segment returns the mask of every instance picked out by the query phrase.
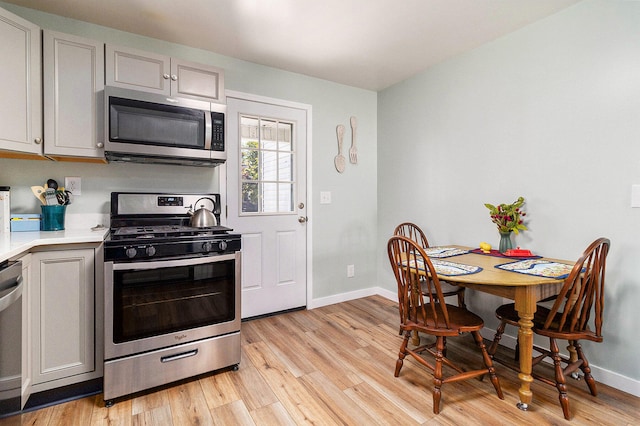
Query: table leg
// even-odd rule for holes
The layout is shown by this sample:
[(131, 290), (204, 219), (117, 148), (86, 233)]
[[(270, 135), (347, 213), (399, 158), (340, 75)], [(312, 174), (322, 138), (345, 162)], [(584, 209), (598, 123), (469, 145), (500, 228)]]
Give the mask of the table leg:
[[(574, 346), (573, 345), (573, 341), (569, 341), (569, 344), (566, 349), (568, 350), (570, 358), (569, 359), (569, 363), (571, 364), (577, 361), (578, 359), (577, 352)], [(580, 380), (581, 375), (577, 372), (579, 371), (575, 371), (570, 374), (570, 375), (573, 379), (578, 380)]]
[(533, 323), (532, 321), (537, 307), (533, 294), (529, 291), (527, 287), (516, 289), (515, 306), (519, 316), (519, 328), (518, 332), (519, 346), (519, 354), (520, 372), (518, 376), (521, 383), (519, 390), (519, 395), (520, 401), (516, 406), (525, 412), (531, 403), (533, 395), (530, 389), (530, 385), (533, 380), (531, 375), (532, 369), (533, 337), (532, 327)]

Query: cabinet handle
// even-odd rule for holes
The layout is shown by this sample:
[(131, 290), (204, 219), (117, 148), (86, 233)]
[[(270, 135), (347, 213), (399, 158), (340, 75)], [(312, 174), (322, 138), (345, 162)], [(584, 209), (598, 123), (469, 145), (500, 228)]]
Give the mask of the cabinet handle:
[(97, 144), (97, 148), (103, 148), (104, 146), (105, 145), (101, 142), (100, 142), (98, 143)]
[(173, 74), (172, 76), (171, 74), (171, 80), (176, 81), (177, 81), (178, 78), (177, 75)]
[(163, 74), (163, 78), (165, 79), (169, 79), (170, 75), (169, 77), (169, 74), (165, 74), (167, 73)]
[(38, 137), (34, 139), (34, 141), (36, 144), (40, 144), (42, 142), (41, 138)]

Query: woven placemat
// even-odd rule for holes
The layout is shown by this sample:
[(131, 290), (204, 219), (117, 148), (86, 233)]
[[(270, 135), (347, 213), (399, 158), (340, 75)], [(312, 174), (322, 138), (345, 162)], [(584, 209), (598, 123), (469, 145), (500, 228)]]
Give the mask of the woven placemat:
[(437, 247), (430, 247), (425, 249), (425, 253), (431, 258), (445, 258), (469, 253), (469, 250), (452, 247), (441, 247), (435, 246)]
[[(482, 271), (482, 268), (478, 266), (470, 265), (440, 260), (436, 259), (432, 259), (431, 262), (435, 269), (438, 275), (449, 276), (456, 276), (472, 274)], [(423, 271), (425, 270), (424, 263), (421, 259), (417, 260), (418, 265), (417, 269)], [(411, 260), (410, 264), (412, 268), (415, 268), (415, 261)], [(406, 267), (408, 262), (403, 262), (402, 266)]]
[(489, 253), (486, 253), (479, 248), (474, 249), (470, 250), (471, 253), (484, 255), (504, 258), (509, 259), (538, 259), (542, 257), (542, 256), (535, 255), (529, 256), (507, 256), (501, 253), (497, 250), (492, 250), (491, 249)]
[(497, 265), (495, 267), (504, 270), (523, 274), (532, 275), (549, 278), (562, 279), (566, 278), (572, 270), (574, 265), (561, 263), (547, 260), (535, 259), (527, 259), (529, 260), (524, 260)]

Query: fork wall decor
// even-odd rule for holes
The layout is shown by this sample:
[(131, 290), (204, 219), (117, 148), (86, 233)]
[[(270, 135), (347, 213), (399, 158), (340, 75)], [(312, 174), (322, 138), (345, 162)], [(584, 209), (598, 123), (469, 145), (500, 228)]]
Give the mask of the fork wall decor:
[[(344, 173), (346, 160), (342, 153), (344, 132), (346, 127), (340, 123), (336, 128), (338, 144), (338, 153), (334, 159), (334, 164), (338, 173)], [(351, 146), (349, 150), (349, 162), (356, 165), (358, 161), (358, 154), (356, 145), (357, 123), (356, 116), (350, 116), (350, 122), (352, 133)]]

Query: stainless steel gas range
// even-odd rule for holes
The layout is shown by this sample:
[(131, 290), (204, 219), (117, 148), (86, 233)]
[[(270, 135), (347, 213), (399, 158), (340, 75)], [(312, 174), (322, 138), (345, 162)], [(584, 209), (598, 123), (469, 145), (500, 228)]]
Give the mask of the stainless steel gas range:
[[(240, 304), (241, 236), (220, 225), (220, 194), (182, 194), (113, 192), (111, 196), (111, 232), (105, 243), (105, 338), (104, 399), (107, 406), (112, 405), (115, 398), (226, 367), (236, 368), (240, 361)], [(215, 215), (217, 225), (205, 228), (191, 227), (188, 211), (205, 207)]]

